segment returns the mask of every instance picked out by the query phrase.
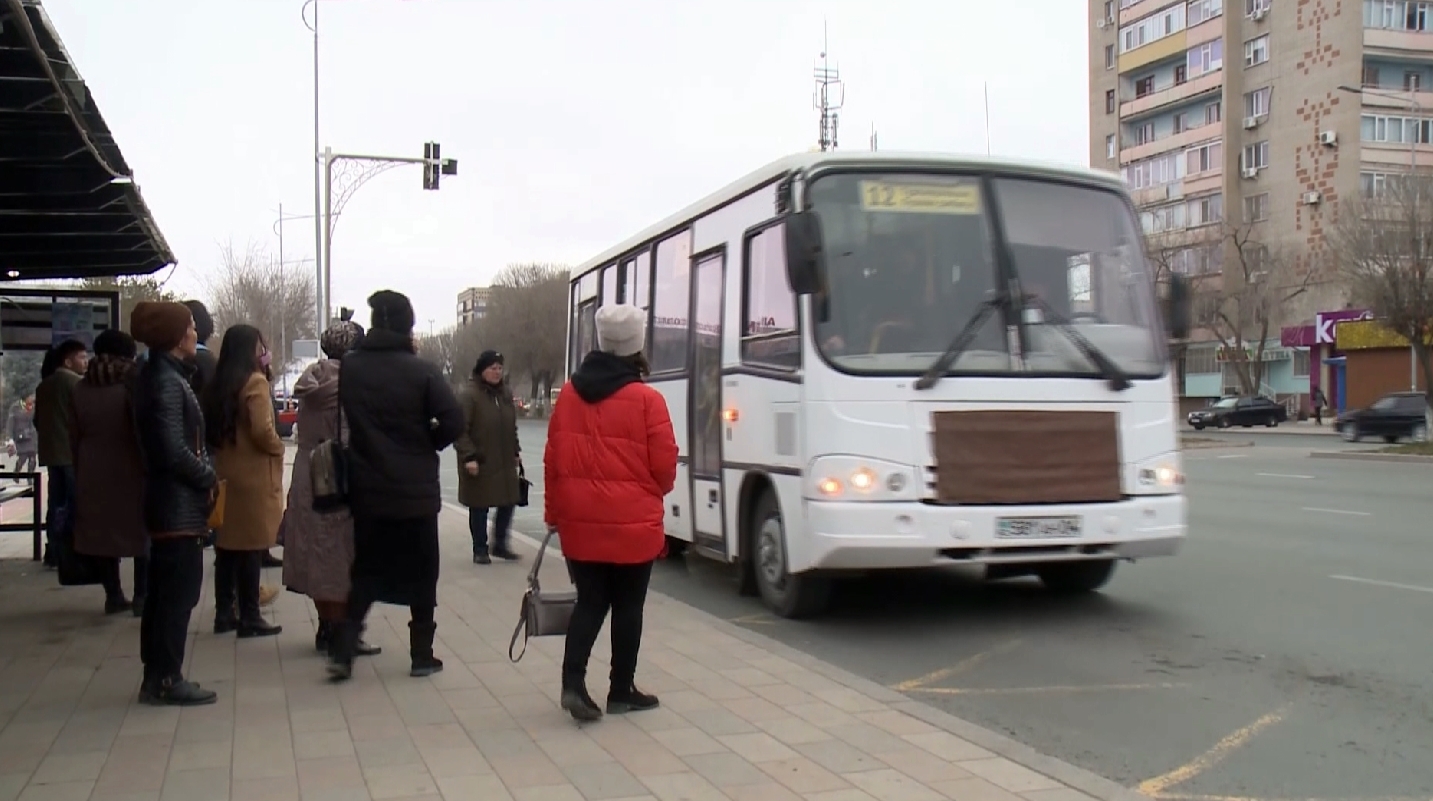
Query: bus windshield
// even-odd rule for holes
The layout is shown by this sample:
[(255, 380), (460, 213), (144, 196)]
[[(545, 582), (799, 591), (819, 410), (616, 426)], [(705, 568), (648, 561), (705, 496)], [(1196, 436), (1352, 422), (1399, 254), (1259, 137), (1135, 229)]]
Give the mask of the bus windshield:
[(1015, 306), (1024, 336), (1011, 337), (1000, 314), (991, 315), (947, 374), (1007, 374), (1019, 371), (1043, 375), (1100, 376), (1099, 368), (1056, 324), (1066, 323), (1131, 379), (1162, 376), (1166, 366), (1164, 339), (1155, 301), (1153, 283), (1132, 211), (1118, 192), (1030, 177), (995, 177), (988, 198), (977, 175), (862, 172), (819, 175), (808, 187), (809, 206), (821, 220), (827, 264), (826, 289), (813, 297), (816, 345), (835, 368), (851, 373), (921, 374), (986, 302), (1008, 288), (998, 269), (990, 208), (998, 210), (1010, 259), (1024, 297)]

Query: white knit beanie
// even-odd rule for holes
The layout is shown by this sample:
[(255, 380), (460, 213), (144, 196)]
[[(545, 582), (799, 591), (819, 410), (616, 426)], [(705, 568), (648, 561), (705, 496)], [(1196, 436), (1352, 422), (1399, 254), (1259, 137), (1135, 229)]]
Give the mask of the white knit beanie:
[(628, 303), (600, 307), (595, 318), (597, 336), (600, 350), (621, 357), (631, 356), (644, 351), (646, 328), (646, 316), (644, 311)]

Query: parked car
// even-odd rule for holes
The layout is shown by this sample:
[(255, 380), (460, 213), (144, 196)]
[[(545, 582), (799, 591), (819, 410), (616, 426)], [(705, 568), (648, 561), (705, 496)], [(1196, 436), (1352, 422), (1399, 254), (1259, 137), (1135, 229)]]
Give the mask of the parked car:
[(1250, 427), (1257, 425), (1274, 427), (1288, 419), (1287, 411), (1284, 406), (1268, 398), (1262, 397), (1226, 397), (1216, 402), (1207, 408), (1190, 412), (1186, 420), (1195, 430), (1202, 430), (1207, 427), (1228, 428), (1233, 426)]
[(1417, 442), (1427, 441), (1428, 435), (1426, 420), (1426, 399), (1421, 393), (1404, 391), (1389, 394), (1380, 398), (1366, 408), (1347, 411), (1338, 417), (1335, 427), (1345, 441), (1356, 442), (1365, 437), (1382, 437), (1386, 442), (1393, 443), (1401, 439)]

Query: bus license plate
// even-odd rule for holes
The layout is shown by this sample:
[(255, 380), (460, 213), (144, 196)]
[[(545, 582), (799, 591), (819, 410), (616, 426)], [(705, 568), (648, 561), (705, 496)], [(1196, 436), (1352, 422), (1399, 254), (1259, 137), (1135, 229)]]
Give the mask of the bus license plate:
[(1081, 536), (1082, 522), (1080, 517), (1054, 517), (1010, 518), (998, 518), (995, 535), (998, 539), (1038, 539), (1077, 538)]

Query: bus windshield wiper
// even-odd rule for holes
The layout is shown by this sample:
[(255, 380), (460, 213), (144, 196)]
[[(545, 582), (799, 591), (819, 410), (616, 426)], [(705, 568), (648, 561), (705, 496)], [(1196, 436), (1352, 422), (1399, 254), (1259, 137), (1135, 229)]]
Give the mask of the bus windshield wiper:
[(969, 346), (988, 318), (1005, 304), (1008, 296), (1003, 292), (982, 302), (965, 326), (957, 333), (945, 350), (913, 385), (915, 390), (927, 390), (933, 387)]
[(1026, 296), (1025, 301), (1033, 304), (1042, 311), (1046, 320), (1069, 339), (1076, 347), (1100, 372), (1101, 378), (1106, 379), (1112, 391), (1121, 392), (1133, 386), (1129, 379), (1110, 357), (1076, 330), (1069, 320), (1061, 315), (1042, 298), (1035, 296)]

